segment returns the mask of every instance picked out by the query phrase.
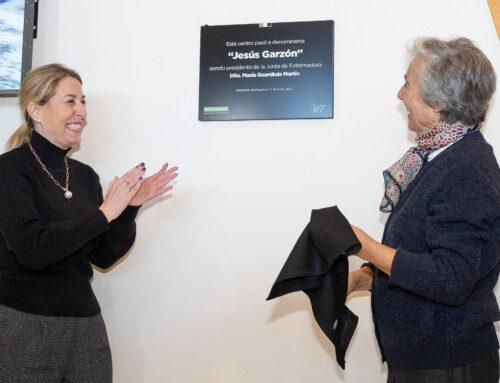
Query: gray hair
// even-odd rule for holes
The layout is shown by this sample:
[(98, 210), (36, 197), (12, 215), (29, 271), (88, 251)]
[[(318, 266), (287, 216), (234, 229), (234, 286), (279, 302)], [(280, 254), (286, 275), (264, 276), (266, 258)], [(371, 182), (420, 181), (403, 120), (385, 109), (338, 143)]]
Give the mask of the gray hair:
[(418, 74), (420, 92), (423, 100), (428, 106), (441, 108), (441, 121), (452, 124), (458, 122), (468, 125), (474, 125), (484, 121), (490, 100), (496, 88), (496, 76), (491, 63), (481, 50), (470, 40), (465, 38), (458, 38), (448, 41), (444, 41), (433, 38), (420, 38), (415, 40), (409, 50), (410, 54), (414, 57), (423, 57), (423, 63)]

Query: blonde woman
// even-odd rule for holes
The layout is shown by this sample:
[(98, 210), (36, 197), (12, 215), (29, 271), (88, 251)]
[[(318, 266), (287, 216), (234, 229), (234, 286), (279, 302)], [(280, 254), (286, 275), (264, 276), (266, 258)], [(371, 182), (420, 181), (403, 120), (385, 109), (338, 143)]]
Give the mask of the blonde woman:
[(141, 205), (173, 188), (168, 184), (177, 176), (176, 167), (167, 169), (167, 164), (153, 176), (145, 178), (145, 166), (142, 162), (111, 182), (104, 199), (97, 174), (87, 165), (66, 156), (72, 146), (80, 143), (83, 126), (87, 115), (81, 77), (76, 72), (58, 64), (50, 64), (33, 70), (27, 74), (21, 85), (19, 99), (25, 122), (9, 140), (6, 153), (0, 156), (0, 317), (0, 382), (112, 382), (111, 354), (99, 304), (91, 288), (92, 264), (104, 269), (109, 267), (127, 253), (135, 239), (135, 218)]

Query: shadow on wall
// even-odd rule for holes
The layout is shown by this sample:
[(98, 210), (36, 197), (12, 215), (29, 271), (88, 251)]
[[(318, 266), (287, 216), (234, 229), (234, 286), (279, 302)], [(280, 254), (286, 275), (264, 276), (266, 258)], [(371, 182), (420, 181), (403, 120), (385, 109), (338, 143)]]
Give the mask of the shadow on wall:
[(325, 352), (335, 367), (337, 378), (343, 381), (345, 376), (345, 371), (341, 369), (336, 360), (334, 346), (325, 335), (317, 324), (312, 311), (310, 302), (304, 292), (297, 292), (301, 294), (293, 294), (281, 297), (274, 302), (274, 305), (270, 315), (266, 323), (271, 323), (279, 320), (288, 315), (302, 311), (306, 311), (308, 314), (309, 322), (314, 336)]

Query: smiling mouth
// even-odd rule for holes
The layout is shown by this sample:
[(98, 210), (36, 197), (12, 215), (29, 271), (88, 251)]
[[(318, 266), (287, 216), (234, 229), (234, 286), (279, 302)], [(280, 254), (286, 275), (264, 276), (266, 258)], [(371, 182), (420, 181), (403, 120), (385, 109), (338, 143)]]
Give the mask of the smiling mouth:
[(80, 132), (81, 128), (81, 125), (79, 124), (67, 124), (66, 127), (70, 130), (74, 132)]

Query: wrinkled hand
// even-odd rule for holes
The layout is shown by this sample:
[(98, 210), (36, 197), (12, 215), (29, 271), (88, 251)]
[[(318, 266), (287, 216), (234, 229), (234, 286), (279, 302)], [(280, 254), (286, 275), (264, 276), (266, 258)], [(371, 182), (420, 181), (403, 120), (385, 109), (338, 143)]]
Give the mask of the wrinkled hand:
[(145, 171), (144, 164), (140, 164), (119, 178), (115, 177), (110, 183), (103, 202), (99, 208), (105, 215), (109, 223), (110, 222), (118, 217), (129, 204), (140, 188), (143, 182), (142, 177)]
[(353, 292), (358, 291), (363, 291), (371, 289), (372, 282), (373, 278), (373, 274), (372, 270), (368, 267), (363, 267), (360, 269), (356, 270), (349, 273), (348, 278), (348, 282), (347, 297)]
[(144, 179), (139, 189), (130, 202), (130, 206), (140, 206), (158, 196), (167, 192), (173, 188), (172, 186), (167, 186), (170, 182), (178, 176), (177, 171), (179, 167), (173, 167), (167, 170), (169, 164), (165, 164), (158, 172), (151, 176)]
[(353, 276), (351, 271), (348, 275), (348, 283), (347, 296), (349, 296), (354, 290), (356, 286), (356, 284)]

